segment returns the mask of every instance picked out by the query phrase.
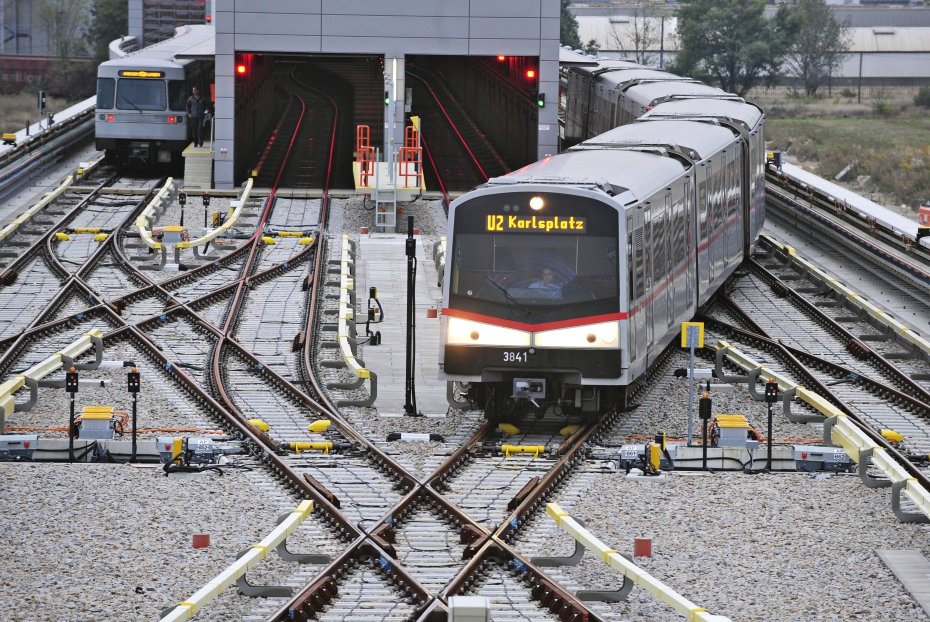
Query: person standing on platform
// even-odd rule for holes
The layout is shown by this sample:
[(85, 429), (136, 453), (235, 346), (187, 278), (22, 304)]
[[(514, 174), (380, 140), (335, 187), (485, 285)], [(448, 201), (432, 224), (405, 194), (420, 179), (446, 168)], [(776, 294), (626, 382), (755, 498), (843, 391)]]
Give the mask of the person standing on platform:
[(199, 94), (199, 89), (193, 86), (192, 93), (187, 102), (186, 109), (189, 119), (188, 125), (191, 129), (193, 142), (195, 147), (203, 147), (203, 125), (205, 109), (205, 104), (204, 100)]

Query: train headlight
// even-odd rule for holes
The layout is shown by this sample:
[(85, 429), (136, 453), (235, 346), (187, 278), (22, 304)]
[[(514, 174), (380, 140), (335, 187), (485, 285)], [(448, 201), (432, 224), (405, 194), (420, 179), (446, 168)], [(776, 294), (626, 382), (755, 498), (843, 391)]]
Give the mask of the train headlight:
[(536, 347), (553, 348), (618, 348), (619, 326), (618, 322), (606, 322), (597, 324), (580, 326), (535, 333), (535, 343)]
[(467, 320), (456, 317), (448, 317), (447, 330), (447, 343), (453, 345), (484, 345), (507, 346), (521, 346), (528, 347), (530, 343), (530, 333), (513, 329)]

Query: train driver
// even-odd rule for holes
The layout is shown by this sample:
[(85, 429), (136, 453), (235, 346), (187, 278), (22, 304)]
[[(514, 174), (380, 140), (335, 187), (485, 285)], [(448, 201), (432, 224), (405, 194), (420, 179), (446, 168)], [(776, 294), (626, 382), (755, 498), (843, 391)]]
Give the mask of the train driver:
[(529, 285), (528, 289), (540, 290), (544, 290), (550, 298), (560, 298), (561, 296), (562, 285), (555, 282), (554, 279), (554, 273), (552, 269), (547, 267), (542, 269), (541, 274), (541, 279)]

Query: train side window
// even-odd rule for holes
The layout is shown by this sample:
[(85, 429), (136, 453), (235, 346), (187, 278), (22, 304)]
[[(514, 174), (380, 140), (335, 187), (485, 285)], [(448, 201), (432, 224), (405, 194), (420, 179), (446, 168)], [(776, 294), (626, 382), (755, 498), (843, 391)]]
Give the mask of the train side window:
[(655, 210), (653, 224), (653, 238), (652, 242), (653, 256), (653, 275), (654, 283), (658, 283), (665, 276), (667, 259), (666, 252), (666, 210), (664, 208)]
[(684, 181), (684, 202), (683, 223), (685, 234), (686, 252), (689, 256), (691, 252), (691, 230), (693, 198), (690, 192), (690, 178), (686, 178)]
[(679, 198), (674, 204), (673, 210), (674, 216), (674, 224), (673, 243), (674, 255), (673, 264), (677, 266), (685, 259), (685, 215), (683, 199)]
[(715, 230), (724, 224), (725, 216), (724, 190), (723, 185), (723, 179), (725, 171), (725, 165), (719, 168), (714, 174), (713, 179), (713, 229)]
[(644, 296), (645, 292), (645, 244), (644, 227), (641, 226), (635, 229), (633, 236), (633, 250), (635, 270), (634, 280), (635, 286), (634, 299), (638, 299)]
[(114, 107), (115, 85), (115, 78), (99, 78), (97, 82), (97, 91), (96, 108), (101, 109), (111, 109)]
[(185, 81), (177, 80), (172, 80), (168, 82), (168, 95), (169, 109), (173, 111), (177, 111), (181, 112), (186, 110), (187, 89), (187, 85)]
[(707, 191), (707, 181), (703, 181), (698, 184), (698, 194), (700, 226), (700, 235), (702, 240), (708, 238), (708, 226)]
[(741, 186), (740, 182), (741, 176), (740, 174), (741, 170), (742, 151), (737, 148), (732, 168), (733, 172), (733, 196), (731, 206), (731, 210), (733, 214), (738, 213), (741, 203)]

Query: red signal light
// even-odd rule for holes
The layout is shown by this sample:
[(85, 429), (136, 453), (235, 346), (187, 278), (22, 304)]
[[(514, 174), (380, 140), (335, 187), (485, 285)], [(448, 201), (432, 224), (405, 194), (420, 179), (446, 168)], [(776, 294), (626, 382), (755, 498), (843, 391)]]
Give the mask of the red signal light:
[(536, 76), (536, 71), (532, 69), (528, 69), (530, 70), (527, 70), (526, 75), (528, 79), (534, 79)]
[(497, 57), (500, 62), (502, 62), (506, 60), (506, 56), (500, 55)]
[(246, 72), (246, 67), (244, 64), (241, 64), (237, 65), (236, 70), (238, 74), (245, 74)]
[(108, 114), (107, 117), (107, 121), (110, 122), (114, 121), (115, 120), (115, 116), (111, 114)]
[(174, 116), (169, 116), (168, 119), (168, 123), (175, 123), (176, 121), (176, 117)]
[(208, 15), (206, 17), (206, 22), (208, 23), (212, 22), (212, 16)]

